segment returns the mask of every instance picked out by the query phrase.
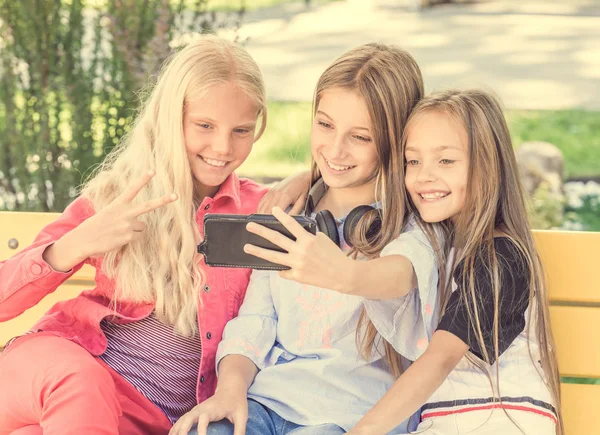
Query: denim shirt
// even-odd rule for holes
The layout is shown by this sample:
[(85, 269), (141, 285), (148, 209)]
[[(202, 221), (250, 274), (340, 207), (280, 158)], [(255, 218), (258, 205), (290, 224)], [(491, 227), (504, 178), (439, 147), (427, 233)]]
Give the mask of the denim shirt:
[[(245, 355), (260, 369), (248, 393), (248, 397), (261, 403), (289, 421), (306, 426), (333, 423), (348, 431), (365, 415), (388, 390), (395, 380), (388, 370), (381, 342), (369, 361), (363, 358), (357, 347), (356, 332), (359, 318), (364, 309), (382, 337), (393, 345), (400, 354), (414, 360), (425, 348), (433, 332), (430, 321), (437, 292), (438, 267), (434, 253), (424, 233), (413, 223), (409, 223), (403, 233), (383, 250), (381, 255), (404, 255), (412, 262), (417, 277), (418, 287), (404, 296), (393, 300), (377, 301), (302, 284), (282, 278), (276, 272), (256, 270), (252, 272), (246, 296), (237, 317), (227, 324), (216, 357), (217, 365), (221, 359), (230, 354)], [(407, 433), (409, 421), (405, 421), (391, 433)], [(411, 428), (418, 421), (412, 418)], [(343, 219), (338, 230), (343, 231)], [(428, 312), (427, 319), (420, 314)]]

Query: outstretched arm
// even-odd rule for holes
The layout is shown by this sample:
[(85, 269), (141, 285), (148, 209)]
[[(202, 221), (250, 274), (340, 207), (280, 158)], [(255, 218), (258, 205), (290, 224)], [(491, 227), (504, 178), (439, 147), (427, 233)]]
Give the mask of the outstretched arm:
[(391, 299), (403, 296), (416, 287), (416, 279), (412, 264), (404, 255), (392, 255), (367, 261), (357, 261), (350, 258), (333, 242), (323, 233), (312, 234), (308, 232), (291, 217), (276, 207), (272, 214), (294, 235), (295, 241), (277, 232), (260, 225), (252, 223), (248, 224), (248, 230), (283, 248), (287, 252), (279, 252), (246, 244), (245, 251), (260, 258), (290, 267), (290, 269), (280, 272), (281, 277), (298, 282), (373, 299)]

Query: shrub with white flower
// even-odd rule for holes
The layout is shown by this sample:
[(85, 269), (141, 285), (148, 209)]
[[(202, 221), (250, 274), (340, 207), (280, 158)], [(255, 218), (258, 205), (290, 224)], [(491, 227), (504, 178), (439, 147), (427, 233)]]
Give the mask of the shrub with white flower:
[(564, 195), (553, 190), (548, 183), (542, 182), (535, 191), (529, 202), (529, 209), (531, 224), (534, 229), (560, 229), (563, 222), (565, 205), (565, 199)]
[(600, 183), (589, 181), (587, 182), (569, 182), (564, 185), (564, 195), (553, 191), (545, 182), (539, 185), (530, 201), (530, 217), (533, 229), (556, 229), (578, 231), (600, 231)]
[(592, 180), (587, 182), (572, 182), (566, 183), (564, 187), (566, 219), (562, 226), (563, 229), (574, 230), (587, 230), (600, 231), (600, 184)]

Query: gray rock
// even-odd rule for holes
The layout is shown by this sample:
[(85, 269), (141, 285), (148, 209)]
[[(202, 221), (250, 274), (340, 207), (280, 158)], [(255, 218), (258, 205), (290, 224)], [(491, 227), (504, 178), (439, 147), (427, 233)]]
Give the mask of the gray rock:
[(531, 197), (538, 188), (541, 183), (546, 183), (550, 193), (563, 196), (563, 189), (564, 159), (561, 151), (555, 146), (546, 142), (526, 142), (516, 149), (516, 156), (522, 182), (527, 194)]

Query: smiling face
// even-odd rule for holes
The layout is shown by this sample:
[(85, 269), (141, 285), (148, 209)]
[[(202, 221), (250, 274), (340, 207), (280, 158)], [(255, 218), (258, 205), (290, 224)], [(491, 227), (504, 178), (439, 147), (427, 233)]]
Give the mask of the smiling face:
[(195, 179), (196, 189), (200, 197), (213, 196), (230, 174), (244, 162), (252, 149), (258, 112), (258, 105), (246, 93), (233, 83), (227, 82), (211, 86), (202, 98), (195, 99), (187, 102), (183, 118), (183, 126), (185, 143), (191, 169)]
[(311, 135), (311, 147), (312, 155), (325, 182), (332, 189), (340, 189), (360, 187), (373, 182), (373, 176), (378, 165), (378, 158), (376, 146), (373, 137), (370, 117), (364, 100), (356, 91), (340, 88), (331, 88), (322, 92), (313, 123)]
[(406, 187), (414, 204), (425, 222), (439, 222), (457, 217), (464, 207), (466, 197), (469, 165), (468, 136), (465, 128), (448, 114), (437, 111), (429, 111), (418, 115), (408, 126), (405, 153), (406, 168), (405, 181)]

